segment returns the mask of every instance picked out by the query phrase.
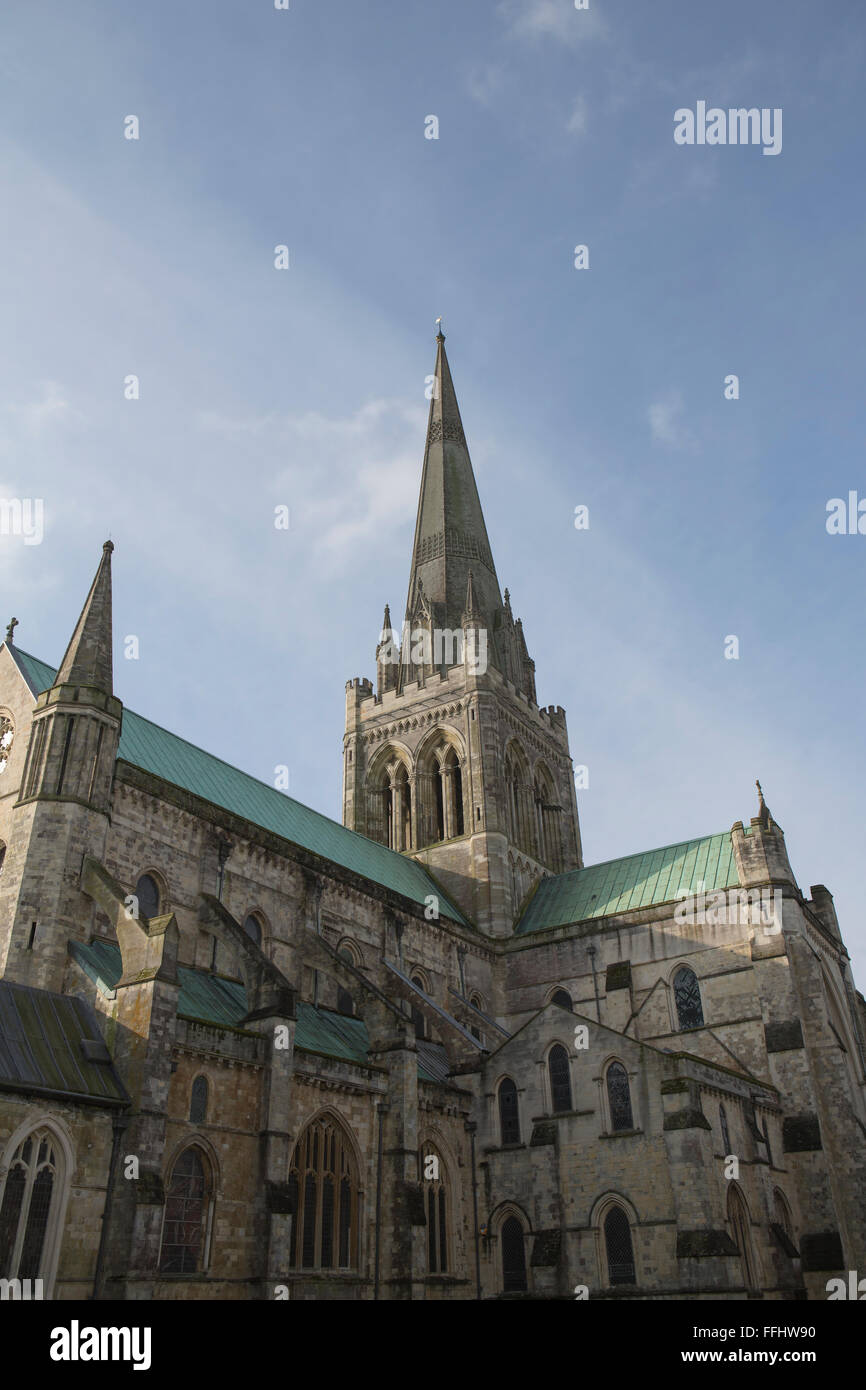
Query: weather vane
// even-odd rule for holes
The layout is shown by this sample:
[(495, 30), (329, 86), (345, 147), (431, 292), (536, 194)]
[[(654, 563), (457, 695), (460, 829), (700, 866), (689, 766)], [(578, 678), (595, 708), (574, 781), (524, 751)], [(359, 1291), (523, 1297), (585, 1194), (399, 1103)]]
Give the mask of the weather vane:
[(436, 318), (436, 323), (438, 328), (438, 332), (440, 336), (444, 337), (442, 330), (442, 317), (440, 316)]

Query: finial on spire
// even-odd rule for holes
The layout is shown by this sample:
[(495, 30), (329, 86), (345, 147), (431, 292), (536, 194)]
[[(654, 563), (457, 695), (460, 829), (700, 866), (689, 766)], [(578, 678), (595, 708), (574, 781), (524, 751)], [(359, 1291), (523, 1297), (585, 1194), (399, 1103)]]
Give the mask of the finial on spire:
[(479, 617), (476, 607), (473, 582), (473, 573), (471, 569), (468, 572), (466, 597), (464, 611), (462, 616), (464, 625), (468, 621)]
[(437, 337), (437, 341), (441, 341), (444, 342), (445, 336), (442, 330), (442, 315), (436, 318), (436, 323), (438, 328)]
[(12, 644), (13, 642), (14, 629), (18, 626), (18, 622), (17, 618), (13, 617), (7, 626), (6, 637), (6, 644)]

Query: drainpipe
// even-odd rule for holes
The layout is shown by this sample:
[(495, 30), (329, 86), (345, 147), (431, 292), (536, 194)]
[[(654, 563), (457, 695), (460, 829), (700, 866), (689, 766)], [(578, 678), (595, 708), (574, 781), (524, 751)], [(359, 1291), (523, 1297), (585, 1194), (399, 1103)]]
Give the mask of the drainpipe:
[(129, 1115), (126, 1107), (122, 1112), (114, 1114), (112, 1118), (113, 1137), (112, 1147), (100, 1236), (91, 1299), (95, 1300), (99, 1298), (102, 1290), (105, 1255), (117, 1167), (119, 1162), (121, 1143), (129, 1122)]
[(381, 1213), (383, 1150), (383, 1129), (384, 1115), (390, 1108), (387, 1103), (377, 1103), (378, 1127), (375, 1230), (374, 1279), (374, 1300), (378, 1300), (380, 1279)]
[(476, 1299), (481, 1301), (480, 1256), (480, 1240), (478, 1214), (476, 1163), (475, 1136), (477, 1129), (477, 1124), (468, 1120), (465, 1124), (465, 1129), (470, 1138), (472, 1191), (473, 1199), (473, 1216), (476, 1280)]

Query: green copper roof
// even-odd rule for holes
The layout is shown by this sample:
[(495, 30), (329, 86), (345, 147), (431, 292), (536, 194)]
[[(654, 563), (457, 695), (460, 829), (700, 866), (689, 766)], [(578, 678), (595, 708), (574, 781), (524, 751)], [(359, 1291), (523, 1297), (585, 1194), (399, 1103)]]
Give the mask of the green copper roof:
[(737, 885), (739, 881), (729, 831), (598, 864), (542, 879), (516, 929), (518, 935), (663, 904), (700, 891), (701, 883), (707, 892)]
[[(299, 1050), (367, 1065), (368, 1033), (363, 1020), (316, 1008), (308, 1003), (298, 1001), (295, 1047)], [(178, 966), (178, 978), (180, 986), (178, 1012), (180, 1016), (219, 1026), (239, 1027), (248, 1011), (244, 985), (188, 967)], [(69, 940), (69, 954), (104, 993), (112, 993), (121, 974), (121, 953), (116, 943), (103, 938), (95, 938), (87, 944)], [(419, 1076), (422, 1080), (443, 1081), (448, 1073), (447, 1057), (441, 1044), (430, 1041), (418, 1042)], [(2, 1076), (2, 1036), (0, 1032), (0, 1080)]]
[(81, 999), (2, 980), (0, 984), (0, 1090), (6, 1085), (14, 1089), (61, 1094), (77, 1099), (94, 1100), (110, 1105), (128, 1103), (128, 1097), (113, 1067), (92, 1008)]
[[(343, 826), (124, 707), (118, 758), (349, 870), (422, 906), (430, 895), (438, 897), (441, 914), (467, 926), (461, 913), (450, 903), (420, 864)], [(54, 669), (13, 646), (8, 647), (34, 694), (49, 688), (56, 677)]]

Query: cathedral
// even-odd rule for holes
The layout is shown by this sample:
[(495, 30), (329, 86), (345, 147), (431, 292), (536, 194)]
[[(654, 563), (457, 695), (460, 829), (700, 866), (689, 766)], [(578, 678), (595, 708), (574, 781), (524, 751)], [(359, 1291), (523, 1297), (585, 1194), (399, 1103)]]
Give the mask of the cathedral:
[(398, 631), (387, 607), (375, 651), (375, 677), (347, 681), (341, 825), (124, 707), (113, 690), (110, 541), (58, 667), (20, 649), (12, 622), (0, 652), (0, 1275), (4, 1296), (116, 1300), (826, 1299), (828, 1282), (866, 1268), (866, 1013), (827, 887), (798, 887), (779, 826), (758, 789), (756, 814), (726, 830), (597, 864), (584, 863), (565, 709), (537, 704), (535, 662), (494, 563), (443, 339), (439, 333), (406, 606)]

